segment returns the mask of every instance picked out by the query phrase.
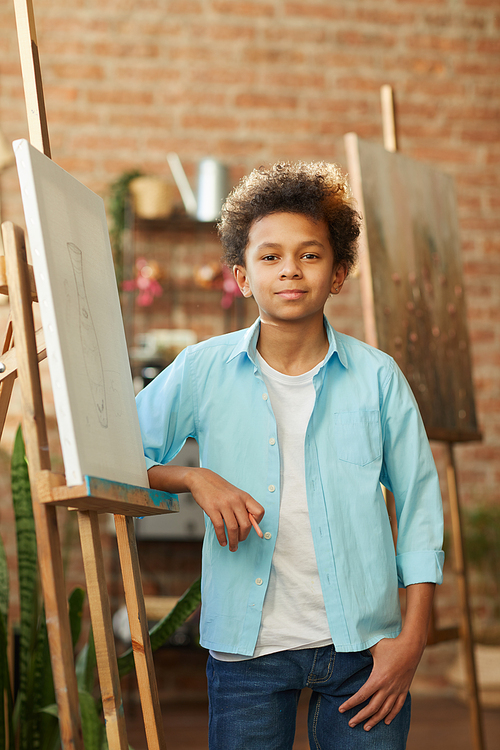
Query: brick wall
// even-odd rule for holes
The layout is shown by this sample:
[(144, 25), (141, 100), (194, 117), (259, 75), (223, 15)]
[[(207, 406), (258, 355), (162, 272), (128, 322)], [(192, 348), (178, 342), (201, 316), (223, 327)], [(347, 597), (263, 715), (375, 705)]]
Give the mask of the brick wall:
[[(165, 154), (176, 150), (193, 180), (198, 159), (211, 154), (228, 164), (233, 182), (253, 167), (280, 159), (327, 159), (346, 164), (341, 136), (348, 131), (382, 142), (379, 87), (388, 82), (395, 90), (399, 150), (452, 174), (456, 179), (477, 408), (483, 442), (456, 447), (461, 494), (465, 501), (499, 500), (500, 472), (500, 306), (499, 176), (500, 152), (500, 12), (497, 0), (374, 0), (291, 2), (284, 0), (86, 0), (34, 0), (53, 156), (58, 163), (94, 190), (106, 197), (110, 183), (128, 168), (168, 176)], [(9, 139), (27, 136), (12, 0), (0, 0), (0, 128)], [(359, 282), (353, 278), (329, 314), (337, 328), (362, 337)], [(15, 169), (4, 171), (0, 183), (3, 218), (23, 223)], [(444, 478), (442, 451), (436, 446), (436, 456)], [(12, 427), (3, 444), (8, 450)]]

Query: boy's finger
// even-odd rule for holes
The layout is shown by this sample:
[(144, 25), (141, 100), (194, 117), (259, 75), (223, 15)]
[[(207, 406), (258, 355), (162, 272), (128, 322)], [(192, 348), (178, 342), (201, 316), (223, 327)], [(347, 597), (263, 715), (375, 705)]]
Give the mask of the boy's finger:
[(226, 520), (226, 532), (230, 551), (236, 551), (238, 548), (238, 544), (240, 536), (240, 527), (238, 523), (236, 518), (233, 516), (230, 520)]
[(255, 518), (253, 514), (249, 513), (249, 519), (257, 534), (260, 538), (263, 538), (263, 533)]
[(227, 545), (227, 541), (225, 533), (225, 528), (223, 520), (221, 516), (216, 517), (218, 518), (211, 518), (215, 533), (218, 541), (221, 546), (224, 547)]
[(357, 706), (365, 702), (370, 699), (377, 689), (376, 685), (370, 690), (370, 678), (360, 689), (345, 702), (339, 707), (339, 711), (342, 713)]
[(379, 696), (374, 696), (366, 706), (365, 706), (352, 717), (349, 720), (349, 726), (353, 727), (365, 721), (370, 720), (380, 711), (382, 710), (383, 702), (383, 698)]
[(386, 717), (390, 711), (393, 705), (395, 700), (393, 696), (389, 696), (383, 704), (378, 711), (372, 713), (368, 718), (363, 728), (368, 731)]
[(253, 515), (257, 522), (257, 524), (261, 522), (263, 518), (265, 513), (265, 509), (256, 501), (250, 496), (248, 496), (249, 498), (246, 503), (246, 509), (248, 513)]
[(406, 698), (407, 694), (403, 694), (398, 697), (392, 709), (389, 714), (385, 718), (385, 722), (388, 726), (401, 710), (403, 708)]

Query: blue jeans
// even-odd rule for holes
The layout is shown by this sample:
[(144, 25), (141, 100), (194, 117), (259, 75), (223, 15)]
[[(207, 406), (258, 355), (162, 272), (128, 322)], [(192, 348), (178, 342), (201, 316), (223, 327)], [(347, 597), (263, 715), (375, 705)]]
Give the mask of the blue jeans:
[(221, 662), (209, 656), (207, 666), (209, 705), (209, 750), (292, 750), (295, 732), (297, 706), (302, 687), (312, 688), (308, 717), (309, 744), (313, 750), (404, 750), (410, 723), (410, 696), (408, 695), (403, 708), (388, 726), (381, 722), (367, 732), (361, 723), (352, 729), (347, 722), (362, 706), (342, 714), (338, 710), (339, 706), (358, 690), (369, 677), (373, 663), (370, 650), (352, 653), (336, 653), (334, 646), (327, 646), (322, 648), (280, 652), (240, 662)]

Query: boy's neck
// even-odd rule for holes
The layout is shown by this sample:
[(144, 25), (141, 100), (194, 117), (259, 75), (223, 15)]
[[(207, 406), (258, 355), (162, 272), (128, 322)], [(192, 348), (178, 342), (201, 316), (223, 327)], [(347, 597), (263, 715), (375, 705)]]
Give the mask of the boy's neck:
[(277, 324), (261, 320), (260, 333), (257, 348), (264, 360), (274, 369), (286, 375), (300, 375), (311, 370), (324, 359), (328, 351), (329, 343), (322, 315), (320, 319)]

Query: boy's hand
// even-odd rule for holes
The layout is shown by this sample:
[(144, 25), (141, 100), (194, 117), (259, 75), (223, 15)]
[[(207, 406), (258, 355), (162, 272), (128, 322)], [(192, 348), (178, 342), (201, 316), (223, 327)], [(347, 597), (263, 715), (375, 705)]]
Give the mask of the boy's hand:
[(390, 724), (403, 706), (423, 650), (411, 643), (409, 639), (402, 634), (395, 639), (383, 639), (370, 648), (373, 658), (373, 668), (370, 676), (364, 685), (347, 701), (340, 706), (339, 710), (343, 712), (369, 700), (368, 704), (362, 709), (349, 721), (349, 725), (353, 727), (365, 721), (364, 728), (367, 732), (383, 719), (386, 724)]
[(218, 541), (222, 547), (229, 543), (229, 548), (232, 552), (237, 550), (239, 542), (246, 539), (252, 528), (250, 513), (259, 524), (264, 515), (264, 508), (247, 493), (239, 489), (225, 480), (217, 474), (208, 469), (199, 468), (190, 473), (188, 480), (190, 491), (197, 503), (211, 519)]
[(367, 681), (353, 696), (339, 707), (341, 713), (369, 700), (369, 703), (350, 719), (349, 725), (353, 727), (365, 721), (364, 728), (367, 732), (383, 719), (386, 724), (391, 723), (403, 706), (415, 672), (425, 647), (435, 587), (435, 583), (419, 583), (406, 586), (406, 613), (404, 627), (399, 636), (393, 639), (382, 639), (370, 649), (373, 657), (373, 669)]

